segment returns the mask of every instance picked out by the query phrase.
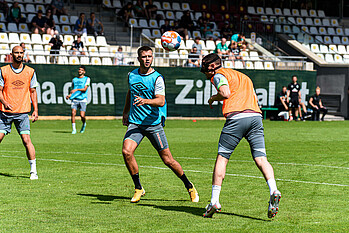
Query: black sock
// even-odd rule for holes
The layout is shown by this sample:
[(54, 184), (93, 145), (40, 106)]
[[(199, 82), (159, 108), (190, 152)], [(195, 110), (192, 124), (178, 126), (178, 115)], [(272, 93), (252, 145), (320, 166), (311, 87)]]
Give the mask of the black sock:
[(193, 187), (192, 183), (190, 182), (184, 173), (183, 174), (180, 178), (183, 182), (186, 188), (189, 189)]
[(135, 185), (135, 189), (142, 189), (142, 187), (140, 183), (139, 174), (138, 172), (137, 174), (133, 175), (132, 176), (133, 181)]

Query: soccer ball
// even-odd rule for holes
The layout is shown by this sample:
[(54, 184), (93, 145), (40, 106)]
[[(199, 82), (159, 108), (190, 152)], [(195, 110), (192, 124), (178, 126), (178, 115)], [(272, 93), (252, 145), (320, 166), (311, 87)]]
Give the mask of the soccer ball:
[(181, 39), (180, 35), (177, 32), (173, 31), (166, 31), (161, 37), (161, 44), (164, 49), (168, 51), (174, 51), (178, 49), (180, 47)]

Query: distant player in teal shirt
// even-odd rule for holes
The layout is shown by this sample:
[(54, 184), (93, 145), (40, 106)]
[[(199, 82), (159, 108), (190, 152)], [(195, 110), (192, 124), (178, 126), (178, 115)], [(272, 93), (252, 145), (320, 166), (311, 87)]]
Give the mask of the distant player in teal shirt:
[(77, 109), (80, 109), (80, 114), (82, 122), (82, 127), (80, 131), (80, 133), (84, 133), (86, 126), (86, 115), (85, 117), (86, 111), (88, 92), (88, 88), (90, 85), (90, 78), (86, 76), (85, 75), (86, 69), (83, 65), (79, 67), (78, 74), (79, 76), (74, 78), (72, 81), (72, 89), (69, 95), (66, 96), (66, 99), (68, 99), (72, 100), (71, 108), (72, 108), (71, 120), (72, 124), (72, 134), (76, 134), (75, 118)]
[(141, 196), (145, 196), (145, 191), (140, 182), (138, 165), (134, 156), (134, 152), (144, 137), (147, 137), (158, 152), (162, 160), (183, 182), (189, 193), (192, 202), (199, 202), (199, 196), (193, 184), (187, 178), (180, 164), (172, 157), (163, 127), (167, 114), (166, 109), (165, 88), (164, 79), (161, 74), (156, 71), (151, 66), (153, 59), (153, 53), (151, 48), (147, 46), (143, 46), (138, 49), (138, 60), (140, 63), (140, 67), (130, 72), (128, 76), (129, 89), (126, 98), (123, 114), (123, 124), (128, 127), (127, 131), (124, 138), (122, 151), (125, 163), (132, 178), (135, 186), (135, 192), (131, 202), (134, 203), (140, 201)]

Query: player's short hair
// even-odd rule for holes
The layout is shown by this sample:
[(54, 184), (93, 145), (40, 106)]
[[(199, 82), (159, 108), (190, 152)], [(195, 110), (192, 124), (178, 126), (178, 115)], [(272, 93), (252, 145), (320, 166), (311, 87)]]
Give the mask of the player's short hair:
[(138, 57), (141, 57), (142, 52), (147, 51), (152, 51), (152, 49), (148, 46), (143, 46), (139, 48), (138, 49), (137, 51)]
[(321, 90), (320, 86), (317, 86), (316, 89), (317, 91), (318, 89)]
[(86, 71), (86, 67), (84, 65), (80, 65), (82, 66), (78, 67), (84, 69), (84, 71)]
[(282, 90), (284, 88), (288, 88), (286, 86), (282, 86)]
[(221, 66), (221, 62), (222, 62), (220, 57), (216, 53), (212, 53), (207, 55), (202, 59), (202, 64), (201, 71), (202, 73), (210, 71), (208, 69), (208, 68), (211, 63), (214, 63), (216, 66), (217, 64), (216, 69), (220, 66)]
[(299, 78), (295, 75), (293, 75), (292, 78), (293, 80), (294, 77)]
[(217, 55), (219, 54), (213, 53), (207, 55), (202, 59), (202, 63), (206, 63), (208, 65), (212, 63), (215, 63), (217, 65), (221, 64), (221, 58)]

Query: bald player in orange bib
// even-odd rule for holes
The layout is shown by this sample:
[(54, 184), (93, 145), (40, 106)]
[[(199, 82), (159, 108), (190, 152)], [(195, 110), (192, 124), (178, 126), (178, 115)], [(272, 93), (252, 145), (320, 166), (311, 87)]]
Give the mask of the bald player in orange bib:
[(268, 210), (268, 217), (273, 218), (278, 212), (281, 193), (277, 189), (273, 169), (267, 159), (265, 147), (264, 134), (261, 111), (258, 105), (257, 99), (251, 79), (243, 73), (234, 70), (221, 67), (221, 59), (217, 54), (213, 53), (203, 57), (201, 71), (211, 82), (216, 88), (218, 93), (210, 97), (208, 102), (211, 108), (214, 101), (223, 101), (222, 111), (226, 121), (220, 136), (218, 148), (218, 153), (213, 173), (212, 184), (212, 194), (210, 204), (206, 206), (206, 210), (202, 217), (212, 217), (213, 214), (221, 211), (221, 206), (219, 202), (219, 197), (223, 180), (225, 176), (226, 168), (227, 164), (232, 153), (243, 137), (248, 141), (254, 161), (262, 173), (269, 187), (270, 195)]
[(7, 133), (8, 135), (11, 131), (12, 122), (14, 123), (18, 133), (20, 134), (23, 144), (25, 147), (28, 160), (31, 168), (30, 173), (30, 179), (34, 180), (38, 179), (36, 164), (35, 149), (31, 141), (30, 134), (30, 124), (28, 115), (31, 111), (31, 101), (33, 106), (32, 122), (38, 121), (38, 109), (36, 88), (38, 85), (35, 70), (32, 68), (23, 64), (23, 60), (24, 52), (22, 46), (15, 46), (12, 50), (13, 63), (8, 65), (2, 66), (0, 70), (0, 144)]

